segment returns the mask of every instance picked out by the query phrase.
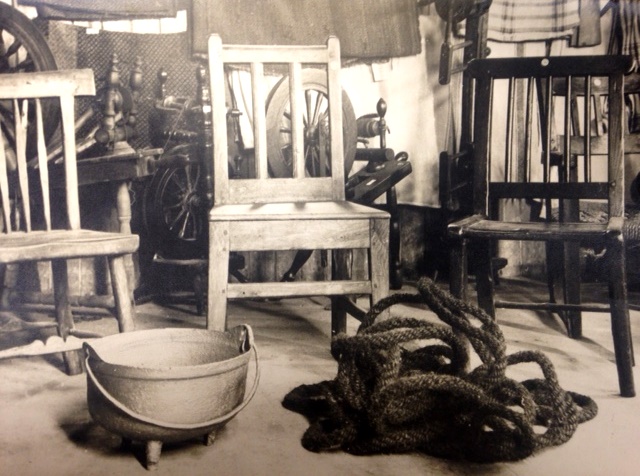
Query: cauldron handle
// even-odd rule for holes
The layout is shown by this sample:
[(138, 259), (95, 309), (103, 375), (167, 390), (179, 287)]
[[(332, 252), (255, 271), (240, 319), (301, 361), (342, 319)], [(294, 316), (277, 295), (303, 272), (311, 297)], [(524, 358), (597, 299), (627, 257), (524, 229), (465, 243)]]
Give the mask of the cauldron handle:
[(244, 398), (243, 402), (226, 414), (205, 422), (192, 424), (185, 424), (165, 422), (148, 417), (140, 414), (127, 407), (111, 395), (106, 388), (101, 385), (93, 373), (89, 364), (89, 357), (86, 358), (86, 368), (87, 374), (96, 387), (108, 401), (129, 416), (142, 422), (169, 429), (185, 430), (189, 430), (213, 426), (224, 423), (232, 418), (247, 406), (256, 393), (260, 377), (260, 370), (258, 352), (253, 339), (253, 333), (250, 326), (244, 325), (247, 330), (247, 341), (251, 343), (251, 350), (254, 354), (255, 366), (255, 374), (253, 383), (248, 395)]

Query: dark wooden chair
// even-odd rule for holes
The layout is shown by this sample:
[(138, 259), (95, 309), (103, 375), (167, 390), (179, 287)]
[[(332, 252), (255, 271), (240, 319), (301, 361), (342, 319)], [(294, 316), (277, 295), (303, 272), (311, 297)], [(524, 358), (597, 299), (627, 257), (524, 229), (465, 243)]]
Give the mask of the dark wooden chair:
[[(6, 266), (29, 262), (50, 261), (52, 270), (57, 333), (64, 340), (75, 334), (70, 298), (67, 259), (104, 256), (108, 262), (113, 295), (114, 311), (120, 332), (133, 330), (133, 294), (127, 279), (124, 257), (136, 251), (139, 243), (137, 235), (81, 229), (76, 160), (75, 115), (75, 96), (95, 95), (94, 77), (92, 70), (70, 70), (0, 75), (0, 117), (2, 124), (0, 139), (0, 200), (2, 207), (0, 242), (0, 284), (4, 286)], [(49, 108), (49, 112), (60, 110), (60, 125), (63, 147), (64, 199), (50, 188), (48, 153), (43, 124), (43, 104), (49, 100), (60, 107)], [(78, 352), (63, 352), (69, 375), (83, 371)], [(60, 352), (60, 346), (53, 345), (50, 352)], [(46, 353), (46, 349), (37, 353)]]
[[(332, 333), (346, 331), (346, 309), (336, 303), (346, 296), (367, 295), (372, 304), (388, 294), (389, 288), (388, 244), (389, 240), (389, 213), (346, 200), (340, 75), (341, 65), (339, 40), (333, 36), (325, 46), (259, 46), (225, 45), (217, 34), (209, 38), (209, 65), (212, 105), (214, 204), (209, 216), (208, 328), (225, 329), (227, 300), (245, 298), (279, 298), (301, 296), (324, 295), (332, 297)], [(229, 258), (231, 252), (272, 251), (289, 251), (306, 249), (333, 250), (334, 279), (317, 281), (269, 282), (229, 282)], [(225, 69), (234, 65), (250, 70), (252, 79), (252, 109), (255, 151), (255, 167), (248, 178), (229, 178), (228, 109), (225, 103)], [(274, 144), (268, 144), (265, 115), (266, 87), (264, 73), (275, 70), (289, 75), (289, 110), (286, 115), (291, 125), (275, 137), (285, 134), (292, 153), (292, 177), (271, 177), (268, 170), (267, 150)], [(303, 65), (322, 68), (327, 80), (328, 114), (305, 131), (302, 117), (313, 117), (315, 109), (303, 91), (301, 78)], [(355, 248), (367, 249), (368, 273), (361, 279), (348, 279), (348, 251)], [(306, 160), (309, 154), (317, 154), (313, 157), (328, 173), (321, 176), (306, 174)]]
[[(449, 235), (452, 246), (450, 285), (453, 295), (466, 298), (468, 249), (473, 242), (477, 291), (479, 305), (494, 317), (496, 307), (544, 310), (560, 313), (571, 335), (578, 338), (576, 313), (587, 311), (610, 312), (615, 353), (621, 395), (629, 397), (635, 395), (632, 368), (634, 362), (631, 341), (625, 269), (624, 222), (623, 77), (630, 67), (630, 58), (619, 56), (478, 59), (470, 62), (467, 72), (475, 81), (474, 97), (473, 140), (468, 146), (473, 155), (473, 214), (449, 224)], [(544, 242), (554, 250), (554, 263), (547, 263), (548, 269), (559, 269), (563, 293), (554, 293), (546, 303), (500, 301), (495, 298), (492, 263), (499, 240)], [(580, 302), (580, 277), (574, 255), (581, 245), (599, 247), (606, 251), (609, 300), (608, 304)], [(599, 94), (606, 96), (607, 128), (599, 137), (591, 133)], [(608, 214), (600, 223), (580, 220), (582, 208), (595, 203), (605, 204)], [(505, 203), (524, 203), (528, 214), (512, 217), (503, 216)], [(582, 131), (576, 130), (576, 110), (582, 119)], [(557, 93), (558, 84), (565, 85), (562, 94)]]

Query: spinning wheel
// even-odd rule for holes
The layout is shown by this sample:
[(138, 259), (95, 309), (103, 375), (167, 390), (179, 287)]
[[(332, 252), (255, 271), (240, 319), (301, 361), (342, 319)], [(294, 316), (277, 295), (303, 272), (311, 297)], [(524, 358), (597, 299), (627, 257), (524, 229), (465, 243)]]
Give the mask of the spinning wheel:
[(53, 70), (57, 69), (54, 57), (43, 35), (34, 25), (28, 17), (9, 5), (0, 2), (0, 74)]
[(189, 259), (202, 257), (206, 253), (207, 237), (207, 207), (201, 187), (201, 168), (198, 162), (194, 147), (190, 144), (180, 144), (164, 154), (170, 158), (169, 165), (161, 168), (155, 173), (144, 196), (144, 218), (146, 227), (161, 256), (177, 259)]
[[(328, 102), (326, 80), (325, 74), (320, 70), (308, 68), (302, 70), (302, 86), (305, 96), (305, 105), (303, 118), (305, 130), (305, 152), (307, 175), (316, 176), (328, 175), (328, 164), (320, 164), (319, 139), (324, 129), (328, 129)], [(267, 111), (266, 116), (267, 128), (268, 160), (271, 173), (276, 177), (292, 177), (291, 126), (291, 119), (289, 109), (289, 78), (285, 75), (272, 90), (267, 101)], [(345, 152), (345, 177), (349, 173), (354, 161), (357, 143), (357, 130), (355, 113), (345, 90), (342, 94), (343, 124), (343, 140)]]
[[(0, 3), (0, 74), (7, 74), (51, 70), (56, 70), (57, 66), (53, 55), (43, 35), (34, 25), (29, 18), (16, 9), (5, 3)], [(8, 140), (11, 145), (14, 141), (14, 120), (12, 108), (0, 101), (0, 124), (1, 132)], [(57, 110), (60, 106), (54, 101), (42, 101), (44, 127), (48, 138), (54, 132), (57, 126), (58, 117)], [(36, 107), (29, 107), (30, 111), (34, 111)], [(33, 155), (29, 148), (27, 154)], [(29, 145), (33, 142), (28, 138)], [(29, 117), (30, 123), (33, 118)], [(15, 146), (11, 147), (15, 150)]]

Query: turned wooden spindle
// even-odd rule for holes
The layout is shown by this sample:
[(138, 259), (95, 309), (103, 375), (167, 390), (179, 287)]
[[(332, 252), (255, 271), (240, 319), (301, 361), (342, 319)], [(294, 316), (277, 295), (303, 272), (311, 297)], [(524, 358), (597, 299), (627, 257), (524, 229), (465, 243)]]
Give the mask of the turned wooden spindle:
[[(377, 113), (369, 114), (362, 116), (357, 119), (357, 134), (360, 139), (368, 138), (372, 138), (376, 136), (380, 136), (380, 149), (382, 150), (386, 149), (386, 138), (387, 126), (385, 117), (387, 110), (387, 102), (382, 98), (380, 98), (376, 106)], [(368, 144), (368, 140), (364, 139), (363, 142)]]
[[(208, 79), (207, 70), (204, 65), (200, 64), (196, 69), (197, 91), (197, 100), (201, 111), (202, 131), (199, 137), (199, 147), (201, 151), (201, 157), (210, 158), (213, 154), (212, 114), (211, 101), (211, 96), (208, 84)], [(204, 160), (200, 167), (204, 167), (203, 183), (206, 199), (209, 206), (213, 206), (213, 173), (211, 160)]]
[(156, 98), (162, 102), (167, 96), (166, 91), (166, 84), (168, 79), (168, 75), (167, 71), (162, 67), (157, 73), (158, 85), (156, 92)]
[(116, 53), (112, 54), (111, 66), (106, 79), (107, 86), (105, 91), (103, 112), (103, 116), (101, 126), (95, 134), (96, 141), (104, 145), (112, 144), (115, 140), (116, 113), (121, 109), (122, 103), (122, 98), (117, 88), (120, 86), (119, 61)]
[(138, 103), (141, 93), (143, 76), (142, 75), (142, 60), (140, 56), (137, 56), (135, 60), (134, 65), (130, 74), (130, 79), (129, 84), (132, 97), (131, 108), (127, 120), (127, 124), (134, 130), (137, 124), (138, 107)]
[(378, 123), (380, 139), (380, 149), (386, 149), (386, 137), (387, 127), (385, 117), (387, 110), (387, 105), (386, 101), (382, 98), (380, 98), (376, 106), (376, 110), (379, 117), (379, 123)]

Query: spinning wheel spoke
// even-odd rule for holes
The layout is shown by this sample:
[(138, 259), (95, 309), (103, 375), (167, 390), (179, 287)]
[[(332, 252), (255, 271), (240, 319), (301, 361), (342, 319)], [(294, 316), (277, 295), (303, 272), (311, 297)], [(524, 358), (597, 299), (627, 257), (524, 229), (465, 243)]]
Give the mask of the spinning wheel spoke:
[(193, 240), (195, 237), (193, 231), (193, 227), (192, 225), (193, 221), (193, 217), (191, 212), (186, 211), (184, 214), (183, 224), (181, 228), (179, 233), (179, 237), (186, 240)]
[[(180, 222), (181, 222), (182, 218), (185, 216), (186, 212), (184, 209), (181, 209), (176, 216), (169, 224), (169, 230), (173, 230), (177, 229), (176, 225)], [(179, 236), (183, 236), (179, 233), (178, 234)]]
[(5, 50), (5, 54), (3, 54), (3, 61), (7, 61), (7, 65), (9, 63), (8, 58), (17, 54), (17, 53), (22, 46), (22, 44), (20, 41), (16, 40)]
[(169, 211), (182, 208), (183, 204), (182, 199), (181, 201), (180, 197), (175, 197), (179, 200), (172, 204), (166, 204), (165, 206), (165, 210)]
[[(292, 136), (288, 77), (284, 77), (272, 90), (267, 101), (267, 147), (270, 173), (276, 177), (292, 177)], [(305, 101), (303, 116), (303, 124), (305, 131), (305, 159), (307, 174), (313, 176), (326, 175), (330, 174), (329, 161), (322, 171), (319, 160), (321, 156), (318, 150), (310, 150), (318, 147), (319, 134), (322, 127), (326, 127), (328, 114), (328, 100), (325, 74), (322, 70), (308, 68), (302, 70), (302, 87), (304, 91)], [(356, 120), (352, 105), (344, 90), (342, 94), (343, 112), (343, 121), (345, 160), (345, 173), (350, 170), (354, 160), (357, 141)]]
[[(312, 119), (311, 124), (316, 125), (319, 123), (320, 119), (318, 118), (319, 114), (323, 107), (323, 103), (326, 103), (326, 96), (320, 94), (316, 92), (316, 99), (315, 108)], [(326, 110), (328, 109), (328, 105), (324, 107), (325, 112), (324, 117), (326, 117)]]

